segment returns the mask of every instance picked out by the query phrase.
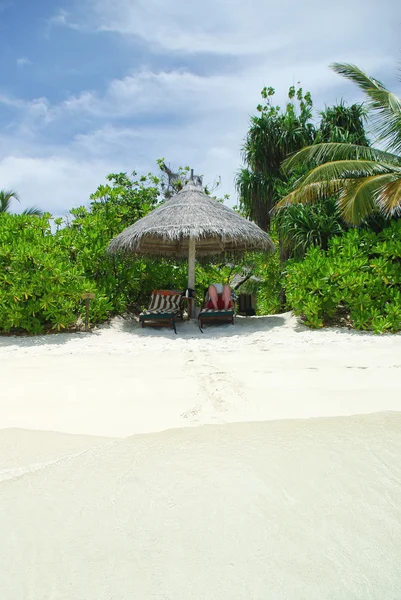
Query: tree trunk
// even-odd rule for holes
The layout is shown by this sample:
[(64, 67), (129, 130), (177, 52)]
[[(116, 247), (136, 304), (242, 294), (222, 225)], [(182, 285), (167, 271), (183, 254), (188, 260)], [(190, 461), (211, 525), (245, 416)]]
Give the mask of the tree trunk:
[[(284, 268), (285, 263), (289, 260), (290, 256), (290, 252), (288, 248), (285, 244), (281, 237), (279, 237), (280, 258), (280, 262)], [(286, 291), (284, 285), (282, 285), (280, 291), (279, 299), (280, 303), (280, 307), (281, 311), (285, 310), (287, 302), (286, 301)]]
[(252, 202), (252, 206), (251, 217), (262, 230), (268, 233), (270, 232), (271, 217), (270, 212), (272, 203), (272, 199), (271, 195), (265, 200), (255, 195)]

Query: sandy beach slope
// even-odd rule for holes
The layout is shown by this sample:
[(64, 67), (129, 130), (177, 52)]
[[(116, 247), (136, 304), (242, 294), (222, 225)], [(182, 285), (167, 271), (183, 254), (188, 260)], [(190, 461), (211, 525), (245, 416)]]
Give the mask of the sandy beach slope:
[(118, 319), (92, 333), (0, 339), (0, 600), (276, 600), (399, 600), (401, 596), (401, 336), (377, 336), (341, 330), (310, 331), (288, 315), (238, 320), (236, 326), (211, 327), (201, 334), (194, 324), (181, 323), (176, 337), (170, 330), (140, 330), (135, 322)]
[(15, 429), (0, 430), (0, 481), (13, 478), (28, 472), (39, 470), (64, 458), (76, 456), (90, 448), (92, 448), (104, 443), (111, 443), (113, 439), (93, 436), (72, 435), (46, 431), (35, 431)]
[(122, 436), (204, 424), (359, 414), (390, 410), (401, 411), (401, 336), (378, 336), (338, 329), (310, 331), (289, 314), (267, 317), (238, 319), (235, 326), (208, 327), (202, 335), (194, 323), (179, 324), (177, 337), (171, 330), (139, 329), (135, 322), (119, 319), (93, 333), (17, 338), (0, 338), (0, 428), (14, 427), (103, 436)]
[(78, 455), (0, 483), (0, 566), (0, 597), (5, 600), (133, 600), (200, 600), (209, 599), (250, 600), (323, 600), (395, 600), (401, 597), (401, 414), (390, 414), (206, 426), (136, 436), (91, 448)]

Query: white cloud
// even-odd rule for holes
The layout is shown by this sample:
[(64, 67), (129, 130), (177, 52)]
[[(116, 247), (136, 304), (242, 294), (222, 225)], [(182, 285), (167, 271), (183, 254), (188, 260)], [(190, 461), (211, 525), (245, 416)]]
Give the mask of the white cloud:
[[(260, 99), (260, 91), (265, 84), (271, 84), (277, 87), (279, 101), (284, 100), (289, 86), (293, 81), (293, 66), (267, 66), (263, 63), (257, 62), (254, 66), (239, 69), (235, 74), (227, 73), (216, 75), (202, 76), (186, 71), (140, 71), (120, 79), (112, 80), (103, 94), (86, 91), (75, 97), (71, 97), (58, 106), (52, 107), (48, 110), (48, 119), (62, 118), (71, 113), (83, 117), (88, 115), (108, 121), (127, 119), (138, 119), (147, 116), (156, 121), (165, 116), (165, 127), (169, 127), (168, 117), (173, 114), (175, 119), (180, 119), (185, 122), (193, 118), (214, 119), (217, 114), (222, 122), (233, 115), (244, 117), (252, 111)], [(338, 81), (338, 77), (329, 70), (326, 63), (315, 60), (297, 63), (297, 80), (309, 81), (319, 75), (314, 87), (314, 93), (319, 94)]]
[(49, 103), (47, 99), (43, 97), (39, 98), (35, 98), (29, 101), (24, 100), (17, 98), (15, 98), (9, 95), (0, 93), (0, 103), (5, 105), (19, 110), (25, 113), (42, 114), (47, 113), (49, 107)]
[(373, 0), (338, 0), (334, 6), (317, 0), (310, 0), (302, 5), (294, 0), (282, 0), (278, 2), (268, 2), (264, 0), (235, 0), (217, 2), (213, 0), (176, 0), (169, 2), (162, 0), (116, 0), (112, 3), (108, 0), (87, 0), (92, 10), (90, 19), (96, 19), (98, 29), (137, 37), (154, 46), (177, 52), (223, 54), (239, 56), (268, 53), (279, 50), (289, 53), (294, 46), (300, 44), (299, 54), (313, 46), (317, 54), (333, 43), (339, 52), (344, 47), (352, 47), (354, 41), (363, 40), (365, 48), (369, 39), (388, 38), (387, 26), (381, 33), (377, 28), (378, 22), (386, 23), (392, 4), (395, 12), (397, 0), (391, 0), (384, 14), (381, 5)]
[(20, 109), (24, 109), (27, 107), (27, 103), (20, 99), (16, 98), (14, 98), (6, 94), (0, 93), (0, 103), (6, 106), (13, 108)]
[(34, 205), (45, 211), (49, 211), (55, 215), (64, 215), (69, 209), (87, 203), (91, 193), (95, 191), (99, 184), (103, 183), (102, 176), (118, 168), (115, 164), (106, 160), (82, 161), (74, 157), (66, 155), (43, 157), (14, 156), (10, 155), (0, 161), (0, 173), (1, 187), (5, 189), (16, 189), (22, 204), (13, 207), (17, 211)]
[(35, 140), (37, 130), (51, 120), (50, 110), (50, 102), (45, 98), (35, 98), (29, 101), (13, 97), (9, 95), (0, 93), (0, 105), (3, 105), (13, 110), (14, 114), (9, 120), (4, 128), (3, 136), (0, 135), (4, 139), (2, 148), (0, 152), (0, 157), (6, 151), (10, 151), (11, 147), (18, 149), (24, 147), (31, 142)]
[(47, 24), (48, 28), (57, 27), (67, 27), (67, 28), (79, 31), (79, 30), (84, 29), (82, 25), (74, 21), (71, 17), (71, 13), (63, 9), (59, 9), (54, 15), (47, 20)]
[[(184, 108), (186, 112), (200, 112), (209, 108), (211, 103), (214, 105), (222, 103), (221, 92), (228, 87), (234, 91), (240, 92), (241, 83), (237, 77), (221, 76), (202, 77), (189, 72), (181, 71), (160, 72), (140, 71), (124, 78), (111, 81), (106, 91), (103, 95), (96, 93), (85, 92), (79, 96), (70, 98), (63, 103), (57, 110), (79, 113), (86, 112), (98, 117), (120, 118), (129, 117), (145, 113), (149, 114), (153, 113), (157, 116), (173, 111), (177, 113)], [(233, 99), (236, 104), (238, 100)]]
[(113, 10), (107, 1), (100, 0), (94, 3), (99, 20), (99, 28), (104, 31), (113, 31), (124, 34), (137, 36), (148, 43), (175, 51), (198, 52), (240, 55), (258, 53), (262, 50), (267, 51), (278, 50), (287, 44), (286, 39), (273, 29), (267, 37), (264, 19), (251, 16), (253, 36), (249, 36), (249, 28), (245, 27), (250, 22), (249, 4), (238, 0), (233, 0), (229, 3), (217, 2), (206, 0), (202, 2), (190, 2), (183, 0), (168, 3), (161, 0), (140, 0), (134, 4), (128, 0), (119, 0), (117, 10)]
[(16, 59), (16, 62), (19, 67), (23, 67), (25, 66), (32, 65), (32, 61), (25, 57), (21, 57)]
[(328, 64), (336, 60), (354, 62), (378, 78), (395, 68), (396, 60), (392, 54), (396, 28), (383, 27), (382, 7), (371, 0), (339, 0), (335, 7), (329, 8), (319, 0), (312, 0), (301, 8), (292, 0), (284, 0), (273, 5), (265, 0), (234, 0), (227, 2), (180, 0), (168, 3), (163, 0), (88, 0), (80, 5), (91, 9), (83, 21), (75, 14), (59, 11), (48, 24), (80, 30), (112, 31), (127, 44), (127, 53), (131, 50), (130, 39), (141, 40), (152, 60), (136, 64), (133, 54), (133, 68), (126, 76), (112, 79), (101, 88), (87, 89), (52, 104), (45, 98), (22, 100), (3, 93), (0, 102), (16, 114), (0, 140), (0, 186), (18, 189), (24, 207), (34, 204), (57, 214), (84, 203), (109, 172), (136, 170), (140, 172), (154, 171), (156, 158), (163, 157), (174, 165), (191, 165), (209, 183), (222, 176), (221, 194), (230, 193), (235, 204), (233, 180), (240, 163), (240, 148), (248, 127), (249, 115), (255, 112), (263, 85), (271, 85), (277, 89), (277, 103), (284, 104), (288, 86), (300, 80), (304, 88), (311, 91), (317, 110), (344, 97), (350, 101), (362, 100), (362, 96), (355, 87), (328, 70)]
[[(263, 79), (258, 66), (252, 69), (234, 74), (205, 77), (186, 72), (142, 72), (111, 81), (104, 93), (85, 92), (80, 96), (53, 106), (44, 98), (27, 103), (5, 97), (0, 100), (22, 112), (18, 136), (11, 141), (2, 140), (2, 148), (18, 150), (15, 156), (5, 155), (0, 165), (0, 178), (3, 186), (19, 190), (23, 207), (33, 204), (57, 214), (63, 214), (71, 207), (86, 203), (89, 196), (110, 172), (136, 170), (140, 172), (155, 171), (155, 159), (163, 157), (174, 165), (190, 165), (198, 173), (204, 173), (207, 184), (222, 177), (221, 194), (230, 193), (231, 204), (235, 204), (234, 177), (240, 163), (240, 147), (248, 126), (248, 119), (259, 99), (259, 93), (264, 84), (274, 83), (278, 90), (278, 102), (283, 103), (288, 86), (292, 81), (292, 67), (271, 68), (267, 79)], [(297, 65), (303, 81), (312, 81), (318, 74), (318, 81), (311, 87), (318, 108), (336, 100), (338, 77), (327, 69), (326, 65), (311, 62)], [(74, 135), (64, 144), (42, 146), (35, 143), (36, 131), (43, 133), (41, 126), (45, 123), (54, 123), (65, 128), (81, 120), (93, 125)]]

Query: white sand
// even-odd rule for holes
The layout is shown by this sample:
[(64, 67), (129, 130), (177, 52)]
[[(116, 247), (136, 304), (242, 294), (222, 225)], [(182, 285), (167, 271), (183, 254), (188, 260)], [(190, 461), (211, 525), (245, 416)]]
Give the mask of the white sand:
[(86, 451), (80, 455), (0, 484), (0, 567), (4, 576), (0, 578), (0, 597), (5, 600), (119, 600), (140, 599), (203, 600), (208, 599), (251, 600), (398, 600), (401, 596), (401, 414), (384, 414), (354, 417), (209, 426), (132, 437)]
[(113, 442), (113, 438), (106, 438), (91, 436), (73, 435), (44, 431), (33, 431), (17, 429), (0, 430), (0, 482), (5, 480), (14, 478), (29, 472), (33, 472), (68, 457), (77, 456), (90, 448)]
[(210, 423), (359, 414), (387, 410), (401, 411), (401, 336), (377, 336), (339, 330), (309, 331), (289, 315), (262, 318), (238, 319), (236, 326), (209, 327), (202, 335), (194, 324), (180, 324), (178, 336), (169, 330), (139, 329), (136, 324), (120, 320), (91, 334), (47, 336), (35, 338), (0, 338), (0, 428), (14, 427), (106, 436), (120, 436), (158, 431), (170, 428)]
[(191, 324), (181, 324), (178, 336), (167, 330), (139, 330), (135, 324), (120, 320), (91, 334), (0, 339), (0, 600), (399, 600), (401, 596), (401, 336), (377, 336), (341, 331), (309, 331), (289, 315), (255, 319), (239, 319), (237, 325), (206, 329), (203, 335)]

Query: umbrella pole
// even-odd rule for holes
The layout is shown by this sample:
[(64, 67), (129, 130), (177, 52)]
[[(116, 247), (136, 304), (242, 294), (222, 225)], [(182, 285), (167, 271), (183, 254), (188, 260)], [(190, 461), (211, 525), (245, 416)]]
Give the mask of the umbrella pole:
[[(196, 243), (195, 238), (191, 237), (189, 239), (188, 269), (188, 288), (194, 290), (195, 290), (195, 263), (196, 247)], [(188, 315), (189, 319), (194, 318), (194, 304), (195, 300), (193, 297), (192, 301), (188, 301)]]

